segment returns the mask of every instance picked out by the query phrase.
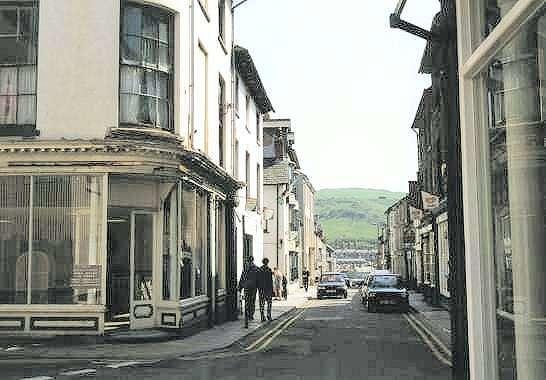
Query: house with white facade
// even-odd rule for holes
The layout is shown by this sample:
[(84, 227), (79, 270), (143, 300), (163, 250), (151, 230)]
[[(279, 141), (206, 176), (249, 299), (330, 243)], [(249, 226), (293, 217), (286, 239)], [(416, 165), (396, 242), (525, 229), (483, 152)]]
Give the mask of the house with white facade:
[(264, 172), (264, 257), (269, 258), (271, 267), (279, 269), (287, 278), (291, 287), (299, 287), (299, 280), (301, 276), (301, 255), (302, 235), (300, 209), (295, 192), (295, 170), (300, 168), (298, 158), (293, 146), (294, 142), (294, 135), (291, 129), (291, 119), (268, 119), (263, 122)]
[(41, 0), (0, 2), (1, 37), (0, 62), (0, 268), (0, 334), (101, 334), (121, 327), (135, 329), (159, 327), (187, 331), (215, 324), (232, 317), (236, 308), (234, 209), (241, 185), (234, 175), (230, 127), (232, 21), (231, 1), (201, 0)]
[(235, 224), (237, 229), (237, 278), (240, 278), (244, 264), (249, 256), (253, 256), (256, 264), (260, 265), (263, 255), (263, 134), (263, 119), (269, 112), (274, 111), (250, 54), (247, 49), (235, 45), (234, 52), (234, 113), (235, 135), (233, 150), (233, 165), (235, 178), (245, 183), (245, 187), (239, 190)]

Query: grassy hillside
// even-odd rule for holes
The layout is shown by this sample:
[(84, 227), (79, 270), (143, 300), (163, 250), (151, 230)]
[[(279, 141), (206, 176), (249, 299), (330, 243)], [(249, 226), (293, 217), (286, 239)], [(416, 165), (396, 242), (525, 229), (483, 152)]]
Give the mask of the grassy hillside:
[(326, 234), (328, 241), (332, 241), (340, 239), (359, 240), (376, 240), (377, 228), (375, 224), (384, 222), (384, 213), (386, 209), (398, 200), (405, 196), (405, 194), (383, 190), (348, 188), (340, 189), (325, 189), (317, 191), (316, 203), (315, 207)]

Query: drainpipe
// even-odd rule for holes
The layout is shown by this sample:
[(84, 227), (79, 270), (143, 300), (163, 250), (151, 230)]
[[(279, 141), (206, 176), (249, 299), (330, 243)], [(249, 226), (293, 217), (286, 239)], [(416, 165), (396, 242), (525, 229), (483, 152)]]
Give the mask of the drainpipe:
[(194, 44), (195, 28), (194, 14), (195, 4), (195, 0), (191, 0), (189, 3), (189, 12), (190, 18), (189, 23), (190, 43), (189, 66), (189, 102), (188, 125), (188, 143), (189, 148), (193, 149), (194, 145), (194, 118), (195, 104), (194, 97), (195, 93), (194, 76), (195, 76), (194, 69), (194, 62), (195, 48)]

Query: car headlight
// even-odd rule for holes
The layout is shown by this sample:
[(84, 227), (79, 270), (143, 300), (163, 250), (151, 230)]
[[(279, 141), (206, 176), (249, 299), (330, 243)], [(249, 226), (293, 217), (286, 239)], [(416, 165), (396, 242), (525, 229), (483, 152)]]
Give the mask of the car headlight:
[(325, 288), (325, 286), (320, 286), (320, 285), (316, 288), (319, 290), (324, 290)]
[(369, 292), (368, 295), (368, 297), (375, 297), (376, 295), (376, 293), (374, 292)]

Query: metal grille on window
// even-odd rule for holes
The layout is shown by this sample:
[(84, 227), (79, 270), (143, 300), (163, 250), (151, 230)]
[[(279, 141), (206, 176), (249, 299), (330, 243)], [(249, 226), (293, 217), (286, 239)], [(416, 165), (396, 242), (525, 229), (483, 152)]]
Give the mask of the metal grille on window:
[(34, 125), (36, 121), (36, 72), (37, 38), (37, 16), (38, 12), (36, 7), (7, 5), (0, 5), (0, 125)]
[(173, 27), (172, 16), (167, 13), (154, 8), (134, 5), (126, 5), (123, 9), (120, 60), (120, 124), (125, 125), (156, 128), (173, 131), (173, 92), (172, 88), (173, 70)]

